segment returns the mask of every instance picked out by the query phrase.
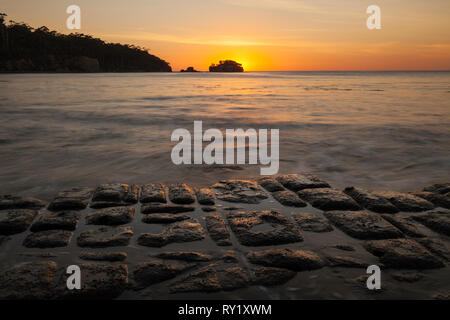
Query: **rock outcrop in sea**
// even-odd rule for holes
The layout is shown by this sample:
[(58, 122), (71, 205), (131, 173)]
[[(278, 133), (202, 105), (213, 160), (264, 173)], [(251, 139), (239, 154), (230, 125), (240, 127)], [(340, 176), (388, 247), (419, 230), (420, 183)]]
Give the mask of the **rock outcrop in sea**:
[(219, 61), (219, 64), (213, 64), (209, 67), (209, 71), (212, 72), (244, 72), (242, 65), (232, 60), (222, 60), (224, 61)]
[(193, 68), (195, 67), (189, 66), (191, 67), (189, 67), (185, 69), (181, 69), (180, 72), (199, 72)]

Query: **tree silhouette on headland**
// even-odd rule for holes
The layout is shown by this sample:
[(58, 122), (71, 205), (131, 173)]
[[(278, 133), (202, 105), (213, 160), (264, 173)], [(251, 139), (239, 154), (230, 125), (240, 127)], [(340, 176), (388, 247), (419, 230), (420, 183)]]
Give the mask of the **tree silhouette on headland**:
[(218, 65), (214, 64), (213, 64), (209, 67), (209, 71), (212, 72), (243, 72), (244, 70), (241, 64), (238, 63), (232, 60), (221, 60)]
[(100, 39), (80, 33), (63, 34), (50, 30), (45, 26), (35, 29), (26, 24), (13, 21), (5, 22), (6, 14), (0, 12), (0, 72), (153, 72), (172, 72), (170, 65), (165, 61), (149, 53), (147, 49), (132, 45), (113, 43), (107, 43)]

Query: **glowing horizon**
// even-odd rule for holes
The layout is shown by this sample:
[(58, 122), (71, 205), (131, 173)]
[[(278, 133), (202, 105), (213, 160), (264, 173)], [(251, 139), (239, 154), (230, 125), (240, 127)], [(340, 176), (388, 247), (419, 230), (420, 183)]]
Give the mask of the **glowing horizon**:
[[(210, 65), (221, 60), (230, 59), (241, 63), (246, 71), (258, 71), (389, 70), (450, 70), (450, 21), (446, 15), (450, 10), (450, 2), (446, 0), (432, 0), (425, 3), (418, 0), (400, 0), (393, 3), (386, 0), (376, 1), (382, 11), (382, 30), (367, 30), (365, 23), (368, 16), (364, 10), (373, 3), (349, 0), (344, 3), (337, 3), (330, 0), (214, 0), (164, 0), (133, 0), (133, 5), (121, 2), (77, 0), (76, 4), (82, 8), (82, 28), (79, 32), (92, 35), (106, 41), (133, 44), (148, 48), (151, 53), (169, 62), (175, 71), (191, 66), (200, 71), (206, 71)], [(7, 19), (24, 22), (34, 27), (46, 26), (61, 33), (71, 33), (65, 27), (66, 14), (64, 9), (74, 1), (61, 1), (56, 4), (51, 0), (21, 3), (14, 0), (4, 0), (1, 11), (9, 15)]]

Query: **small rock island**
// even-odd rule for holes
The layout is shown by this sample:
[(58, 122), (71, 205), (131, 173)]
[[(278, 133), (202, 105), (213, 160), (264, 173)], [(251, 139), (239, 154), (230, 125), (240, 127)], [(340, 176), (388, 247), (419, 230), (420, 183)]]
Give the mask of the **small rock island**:
[(185, 69), (181, 69), (180, 72), (199, 72), (193, 68), (195, 67), (189, 66), (191, 67), (189, 67)]
[(219, 64), (213, 64), (209, 67), (209, 71), (212, 72), (244, 72), (242, 65), (232, 60), (223, 60), (219, 61)]

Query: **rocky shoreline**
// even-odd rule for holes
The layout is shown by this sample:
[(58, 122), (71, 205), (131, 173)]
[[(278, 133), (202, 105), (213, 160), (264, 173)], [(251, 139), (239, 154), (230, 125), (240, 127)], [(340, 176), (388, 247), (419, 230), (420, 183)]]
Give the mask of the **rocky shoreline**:
[[(184, 183), (167, 185), (155, 183), (145, 185), (107, 184), (92, 188), (80, 187), (60, 191), (50, 203), (29, 197), (0, 195), (0, 299), (64, 299), (117, 298), (158, 299), (200, 298), (206, 293), (218, 298), (338, 298), (449, 298), (450, 282), (448, 274), (450, 223), (450, 183), (437, 184), (407, 193), (384, 191), (368, 191), (353, 186), (338, 191), (316, 175), (304, 173), (282, 175), (254, 180), (224, 180), (204, 188), (192, 188)], [(365, 287), (366, 267), (373, 264), (379, 265), (383, 271), (382, 291), (372, 292)], [(79, 265), (82, 273), (82, 289), (69, 291), (66, 287), (68, 265)]]

